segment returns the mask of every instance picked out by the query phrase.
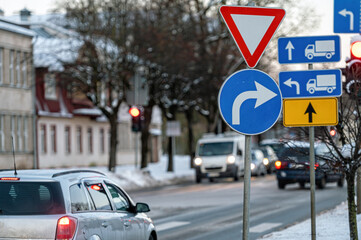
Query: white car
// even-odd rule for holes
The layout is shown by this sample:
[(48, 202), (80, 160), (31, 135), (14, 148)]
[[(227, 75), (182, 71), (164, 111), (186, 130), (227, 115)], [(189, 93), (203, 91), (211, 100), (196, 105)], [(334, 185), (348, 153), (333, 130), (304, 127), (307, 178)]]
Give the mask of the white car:
[(100, 240), (125, 240), (129, 239), (136, 240), (157, 240), (157, 235), (153, 221), (144, 213), (151, 211), (146, 203), (134, 203), (125, 191), (100, 172), (89, 170), (72, 170), (68, 171), (54, 170), (21, 170), (17, 171), (0, 171), (0, 239), (53, 239)]

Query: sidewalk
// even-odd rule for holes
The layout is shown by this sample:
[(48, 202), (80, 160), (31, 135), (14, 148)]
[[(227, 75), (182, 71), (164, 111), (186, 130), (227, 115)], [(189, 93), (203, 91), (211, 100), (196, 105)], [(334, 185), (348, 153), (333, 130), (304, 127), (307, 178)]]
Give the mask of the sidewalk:
[[(329, 211), (322, 213), (316, 217), (316, 240), (350, 240), (349, 234), (348, 217), (347, 203), (345, 202)], [(311, 220), (309, 219), (278, 232), (274, 232), (265, 236), (259, 239), (274, 240), (311, 240)], [(357, 218), (358, 225), (359, 239), (361, 236), (361, 215), (358, 215)]]

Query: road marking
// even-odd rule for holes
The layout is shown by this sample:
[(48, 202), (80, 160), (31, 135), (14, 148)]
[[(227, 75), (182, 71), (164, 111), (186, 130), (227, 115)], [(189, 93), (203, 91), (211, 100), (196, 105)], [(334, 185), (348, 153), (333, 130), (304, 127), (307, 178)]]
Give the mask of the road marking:
[(261, 224), (260, 224), (250, 228), (250, 232), (259, 233), (261, 233), (271, 229), (282, 225), (282, 223), (263, 223)]
[(173, 228), (186, 225), (190, 224), (190, 222), (180, 221), (173, 221), (171, 222), (158, 225), (157, 226), (156, 228), (158, 232)]

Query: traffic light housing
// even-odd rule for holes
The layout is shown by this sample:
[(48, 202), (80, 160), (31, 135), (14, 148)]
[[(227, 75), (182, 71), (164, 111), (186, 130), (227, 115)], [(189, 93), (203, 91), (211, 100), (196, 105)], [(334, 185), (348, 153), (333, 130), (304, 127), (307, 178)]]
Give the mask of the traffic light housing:
[(354, 38), (351, 43), (350, 48), (350, 59), (347, 60), (347, 82), (353, 80), (357, 80), (361, 78), (361, 39), (359, 38)]
[(131, 128), (133, 132), (137, 132), (141, 131), (143, 127), (144, 119), (143, 108), (138, 106), (132, 106), (129, 110), (129, 114), (131, 115), (132, 119), (132, 124)]
[(333, 127), (331, 127), (330, 130), (330, 132), (329, 132), (331, 136), (332, 137), (336, 136), (337, 132), (335, 128)]

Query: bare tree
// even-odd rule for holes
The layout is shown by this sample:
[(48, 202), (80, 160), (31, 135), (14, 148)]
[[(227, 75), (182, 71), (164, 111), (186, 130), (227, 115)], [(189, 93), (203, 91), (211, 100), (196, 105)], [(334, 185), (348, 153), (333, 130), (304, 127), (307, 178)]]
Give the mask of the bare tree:
[(121, 103), (125, 101), (125, 93), (129, 88), (129, 80), (134, 74), (141, 61), (137, 54), (137, 47), (134, 40), (136, 34), (139, 34), (135, 28), (134, 20), (137, 12), (137, 1), (119, 0), (111, 0), (107, 1), (95, 0), (80, 0), (76, 1), (65, 1), (62, 6), (66, 11), (67, 26), (74, 30), (77, 34), (73, 37), (81, 42), (81, 47), (77, 50), (79, 54), (76, 62), (72, 64), (67, 64), (63, 73), (64, 83), (71, 87), (71, 91), (83, 93), (91, 102), (96, 108), (100, 109), (109, 121), (111, 132), (110, 143), (109, 164), (108, 169), (113, 172), (116, 165), (116, 153), (118, 142), (118, 133), (117, 129), (118, 121), (118, 115)]

